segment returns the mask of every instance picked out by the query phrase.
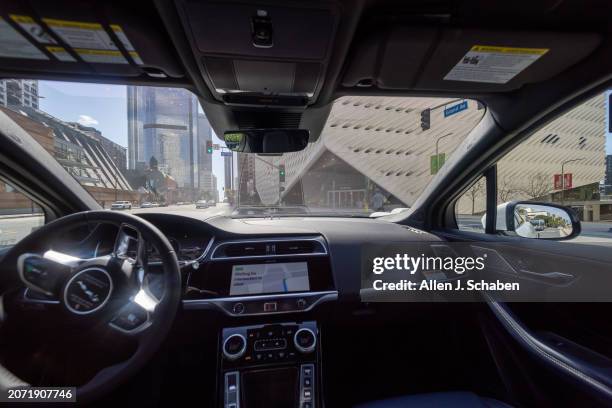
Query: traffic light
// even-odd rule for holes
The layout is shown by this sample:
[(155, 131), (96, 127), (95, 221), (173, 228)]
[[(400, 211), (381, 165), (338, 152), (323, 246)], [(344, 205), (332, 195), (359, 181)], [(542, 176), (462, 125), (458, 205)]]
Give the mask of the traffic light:
[(213, 152), (213, 145), (212, 140), (207, 140), (206, 145), (206, 150), (207, 154), (212, 154)]
[(423, 131), (430, 129), (430, 114), (431, 110), (428, 108), (421, 111), (421, 127)]
[(279, 182), (284, 183), (285, 181), (285, 174), (286, 176), (285, 170), (285, 166), (284, 164), (280, 164), (279, 167)]

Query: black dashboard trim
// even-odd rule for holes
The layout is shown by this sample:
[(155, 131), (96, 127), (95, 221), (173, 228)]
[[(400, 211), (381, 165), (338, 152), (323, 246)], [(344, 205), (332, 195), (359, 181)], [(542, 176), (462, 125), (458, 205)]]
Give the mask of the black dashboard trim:
[[(244, 296), (223, 297), (204, 299), (186, 299), (182, 300), (183, 306), (186, 310), (219, 310), (231, 317), (250, 316), (257, 316), (308, 312), (320, 304), (327, 302), (338, 300), (338, 291), (334, 290), (329, 291), (285, 293), (281, 294)], [(255, 313), (234, 313), (233, 308), (236, 303), (270, 301), (286, 300), (291, 299), (297, 300), (302, 299), (307, 299), (311, 300), (306, 308), (300, 309), (281, 311), (275, 311)]]

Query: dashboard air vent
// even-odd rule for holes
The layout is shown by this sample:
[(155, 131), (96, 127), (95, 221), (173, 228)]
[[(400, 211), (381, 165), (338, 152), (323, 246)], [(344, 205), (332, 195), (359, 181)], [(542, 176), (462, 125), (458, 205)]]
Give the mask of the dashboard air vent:
[(229, 257), (256, 256), (265, 255), (267, 254), (267, 247), (266, 243), (235, 243), (229, 244), (224, 247), (225, 256)]
[(275, 254), (279, 255), (298, 254), (308, 254), (316, 252), (323, 252), (321, 245), (318, 241), (310, 240), (306, 240), (302, 241), (283, 241), (275, 243)]

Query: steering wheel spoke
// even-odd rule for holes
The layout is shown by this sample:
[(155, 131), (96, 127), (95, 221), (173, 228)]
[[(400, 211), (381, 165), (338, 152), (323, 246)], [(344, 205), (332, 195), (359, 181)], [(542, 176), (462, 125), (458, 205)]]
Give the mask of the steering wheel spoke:
[(17, 266), (20, 279), (28, 288), (42, 293), (49, 297), (58, 297), (60, 293), (64, 280), (72, 273), (73, 269), (77, 264), (78, 259), (70, 256), (52, 251), (48, 251), (41, 255), (34, 253), (26, 253), (19, 256)]

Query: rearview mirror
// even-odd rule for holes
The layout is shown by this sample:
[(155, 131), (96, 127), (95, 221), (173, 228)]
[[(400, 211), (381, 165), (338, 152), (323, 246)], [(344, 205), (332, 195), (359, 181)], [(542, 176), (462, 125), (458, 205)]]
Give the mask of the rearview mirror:
[(548, 203), (526, 202), (509, 202), (505, 209), (505, 220), (509, 231), (513, 231), (519, 236), (529, 238), (560, 240), (569, 239), (579, 235), (581, 231), (581, 227), (580, 222), (576, 214), (572, 209), (562, 206)]
[(224, 138), (227, 148), (235, 152), (250, 153), (277, 154), (282, 153), (301, 151), (308, 145), (309, 137), (309, 131), (305, 129), (252, 129), (248, 130), (225, 131)]

